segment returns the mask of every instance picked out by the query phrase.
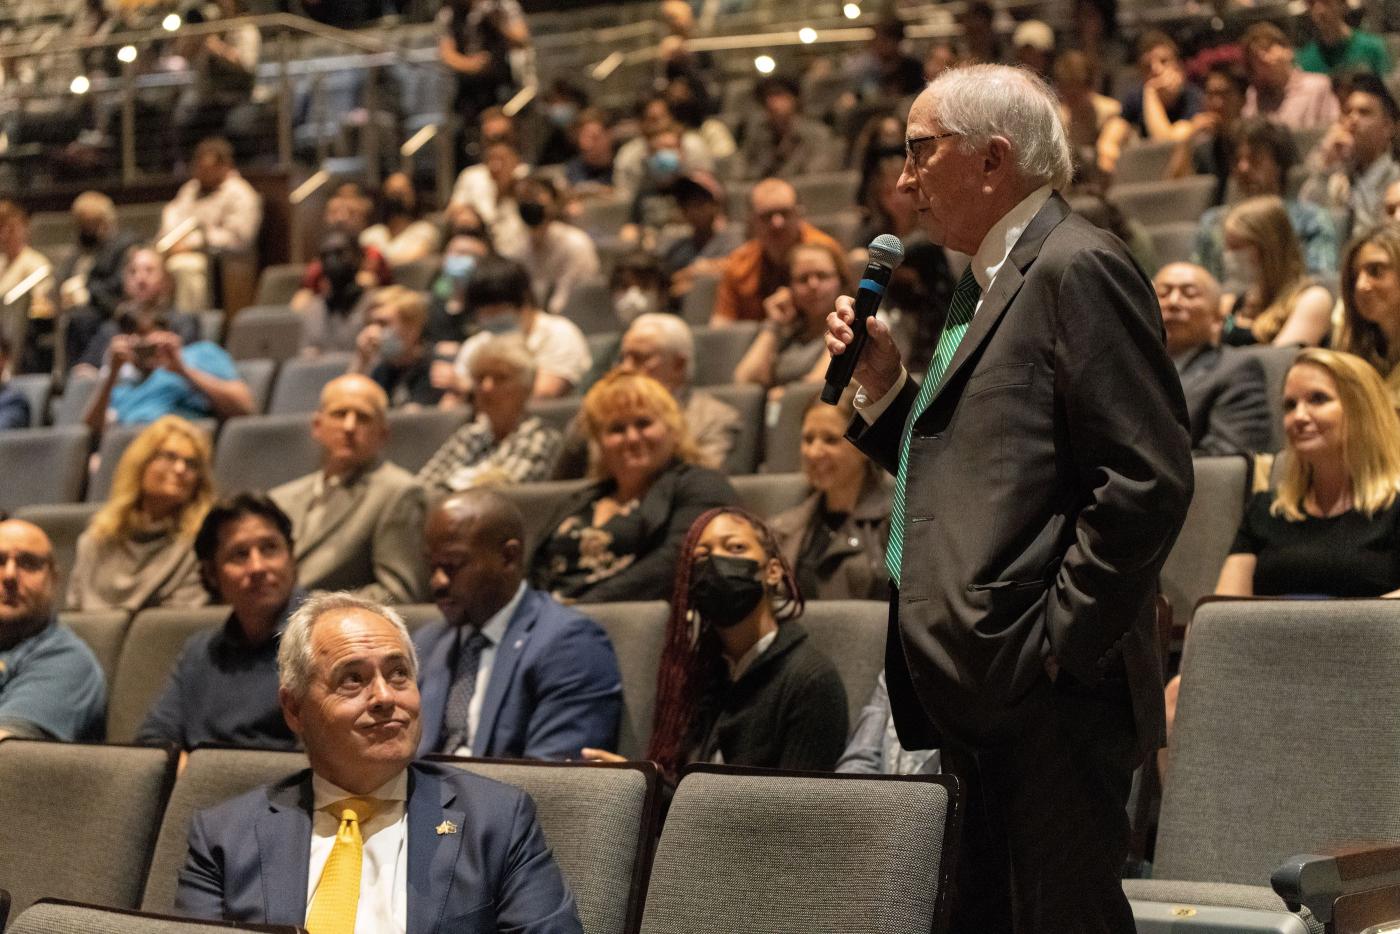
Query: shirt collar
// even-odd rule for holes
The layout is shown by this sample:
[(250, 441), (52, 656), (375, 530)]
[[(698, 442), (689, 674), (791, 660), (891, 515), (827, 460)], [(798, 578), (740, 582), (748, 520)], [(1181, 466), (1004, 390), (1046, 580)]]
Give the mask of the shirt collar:
[(318, 774), (313, 773), (314, 808), (320, 810), (337, 801), (351, 797), (363, 797), (374, 798), (382, 801), (405, 802), (407, 798), (408, 784), (408, 774), (405, 768), (388, 781), (367, 795), (355, 795), (341, 788)]
[(1052, 192), (1050, 185), (1043, 185), (1028, 195), (1004, 215), (989, 229), (971, 262), (972, 273), (984, 295), (989, 289), (992, 281), (1028, 225), (1048, 200)]
[(492, 646), (499, 645), (504, 636), (510, 622), (526, 591), (526, 586), (523, 580), (509, 602), (499, 610), (481, 627), (480, 631), (490, 642)]
[(731, 682), (737, 682), (760, 656), (772, 645), (778, 634), (778, 630), (774, 629), (773, 631), (763, 636), (748, 649), (736, 662), (732, 662), (725, 656), (725, 661), (729, 669)]

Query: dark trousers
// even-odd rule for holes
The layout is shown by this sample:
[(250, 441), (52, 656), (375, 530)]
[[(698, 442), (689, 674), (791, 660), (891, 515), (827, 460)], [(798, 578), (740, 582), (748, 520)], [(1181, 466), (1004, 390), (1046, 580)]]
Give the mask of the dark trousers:
[[(1015, 738), (994, 747), (964, 748), (945, 741), (942, 745), (943, 770), (958, 777), (966, 806), (951, 898), (951, 931), (955, 934), (1135, 934), (1135, 924), (1120, 881), (1130, 844), (1127, 804), (1133, 771), (1138, 764), (1132, 710), (1126, 682), (1118, 678), (1089, 689), (1063, 670), (1053, 685), (1048, 681), (1027, 700), (1024, 727)], [(938, 712), (921, 707), (911, 713), (937, 726)], [(891, 691), (892, 705), (901, 702), (897, 692)]]

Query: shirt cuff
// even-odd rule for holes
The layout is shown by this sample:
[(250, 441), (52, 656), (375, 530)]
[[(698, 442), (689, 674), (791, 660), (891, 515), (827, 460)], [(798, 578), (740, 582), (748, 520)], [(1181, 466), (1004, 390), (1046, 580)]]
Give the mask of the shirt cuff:
[(901, 374), (895, 383), (885, 395), (876, 400), (869, 399), (863, 386), (858, 391), (853, 402), (853, 407), (868, 424), (872, 424), (880, 418), (898, 396), (902, 390), (908, 378), (908, 371), (901, 366)]

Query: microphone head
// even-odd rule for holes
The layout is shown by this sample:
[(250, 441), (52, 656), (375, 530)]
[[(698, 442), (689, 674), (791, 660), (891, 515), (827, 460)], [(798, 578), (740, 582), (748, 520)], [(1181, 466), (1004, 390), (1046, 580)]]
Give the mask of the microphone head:
[(904, 248), (901, 241), (896, 236), (889, 234), (881, 234), (869, 243), (868, 250), (870, 262), (885, 266), (892, 270), (900, 265), (904, 258)]

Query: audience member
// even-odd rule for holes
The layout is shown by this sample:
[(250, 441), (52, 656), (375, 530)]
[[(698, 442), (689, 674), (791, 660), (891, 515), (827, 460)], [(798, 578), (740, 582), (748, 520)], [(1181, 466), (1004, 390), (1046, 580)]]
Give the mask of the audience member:
[(451, 197), (452, 203), (465, 203), (473, 209), (491, 235), (493, 246), (497, 251), (507, 255), (518, 255), (526, 249), (528, 233), (517, 207), (516, 190), (518, 182), (529, 175), (530, 167), (522, 162), (513, 131), (508, 131), (500, 137), (487, 138), (483, 145), (483, 162), (463, 170), (455, 183)]
[(879, 235), (888, 233), (897, 237), (907, 245), (914, 239), (919, 237), (918, 213), (912, 198), (898, 189), (898, 180), (903, 171), (906, 157), (901, 146), (899, 153), (880, 156), (869, 165), (861, 186), (862, 223), (856, 234), (857, 247), (851, 255), (863, 262), (868, 256), (866, 246)]
[(139, 434), (124, 451), (115, 470), (108, 498), (78, 539), (74, 564), (69, 576), (67, 605), (80, 611), (121, 609), (133, 613), (149, 607), (188, 607), (204, 605), (209, 597), (200, 582), (199, 567), (191, 546), (214, 498), (211, 443), (204, 431), (174, 415), (162, 417)]
[(31, 413), (28, 396), (10, 383), (12, 356), (12, 350), (9, 340), (0, 333), (0, 430), (30, 427)]
[(289, 727), (304, 743), (311, 768), (193, 815), (188, 854), (177, 884), (175, 911), (196, 918), (301, 926), (313, 931), (404, 931), (408, 917), (415, 932), (582, 934), (576, 908), (525, 793), (447, 764), (414, 761), (421, 734), (418, 661), (403, 620), (393, 610), (341, 593), (310, 598), (290, 619), (278, 650), (279, 701)]
[[(27, 212), (13, 201), (0, 200), (0, 333), (10, 341), (20, 368), (25, 369), (26, 357), (31, 356), (32, 340), (28, 332), (39, 321), (53, 319), (54, 313), (52, 267), (48, 259), (29, 244), (29, 220)], [(6, 298), (28, 283), (26, 303), (18, 293), (13, 299)]]
[[(353, 280), (362, 289), (369, 289), (393, 283), (393, 271), (388, 261), (376, 246), (359, 244), (362, 237), (369, 229), (374, 204), (357, 183), (343, 183), (328, 199), (322, 216), (321, 229), (322, 246), (317, 251), (323, 253), (325, 240), (337, 233), (347, 236), (359, 246), (352, 257), (355, 263)], [(300, 284), (289, 303), (292, 310), (305, 311), (317, 297), (325, 297), (331, 292), (333, 284), (323, 258), (319, 255), (307, 264)], [(340, 284), (347, 282), (341, 269)]]
[(880, 599), (888, 596), (888, 578), (884, 556), (889, 533), (890, 493), (879, 468), (845, 439), (845, 431), (854, 413), (849, 393), (835, 406), (827, 405), (815, 396), (803, 415), (800, 445), (802, 469), (811, 492), (803, 503), (768, 520), (785, 561), (791, 566), (801, 591), (817, 599)]
[(844, 254), (820, 243), (794, 245), (788, 256), (788, 285), (782, 286), (764, 301), (765, 319), (755, 339), (735, 369), (734, 383), (755, 383), (769, 390), (779, 389), (789, 383), (822, 381), (829, 358), (825, 346), (826, 318), (831, 312), (839, 295), (853, 293), (853, 285)]
[(441, 267), (429, 290), (426, 335), (435, 352), (438, 361), (450, 362), (467, 336), (470, 317), (466, 302), (466, 290), (478, 263), (492, 252), (489, 236), (483, 228), (469, 232), (464, 228), (459, 228), (450, 237), (444, 249)]
[(883, 669), (877, 678), (876, 685), (857, 719), (846, 747), (834, 770), (839, 773), (889, 775), (938, 774), (941, 770), (941, 755), (939, 750), (908, 751), (900, 743), (891, 710), (885, 674)]
[[(1324, 278), (1335, 276), (1338, 254), (1338, 239), (1330, 215), (1319, 207), (1286, 196), (1288, 173), (1297, 162), (1297, 152), (1291, 133), (1285, 128), (1257, 117), (1241, 121), (1233, 147), (1231, 181), (1237, 199), (1271, 195), (1283, 198), (1289, 221), (1302, 250), (1305, 267), (1309, 273)], [(1221, 205), (1209, 209), (1201, 215), (1192, 261), (1201, 265), (1219, 280), (1226, 278), (1224, 221), (1230, 207)]]
[(478, 485), (517, 484), (549, 479), (561, 446), (560, 432), (538, 417), (527, 414), (526, 408), (535, 382), (535, 361), (520, 334), (494, 335), (478, 348), (470, 361), (475, 419), (457, 429), (420, 470), (417, 480), (430, 491), (462, 491)]
[(683, 131), (690, 131), (698, 134), (718, 167), (723, 166), (727, 169), (738, 148), (733, 134), (725, 122), (713, 114), (710, 95), (703, 79), (694, 73), (683, 73), (668, 79), (664, 92), (672, 112)]
[(311, 433), (321, 450), (321, 469), (272, 489), (269, 496), (291, 518), (299, 583), (306, 589), (353, 590), (369, 598), (405, 603), (420, 599), (426, 590), (419, 543), (427, 501), (424, 492), (407, 471), (381, 458), (388, 438), (388, 399), (382, 387), (367, 377), (350, 373), (330, 381), (321, 393), (319, 408), (312, 420)]
[[(650, 151), (648, 141), (663, 131), (680, 132), (678, 147), (675, 151), (674, 165), (669, 170), (673, 179), (682, 166), (688, 171), (714, 171), (714, 158), (699, 133), (682, 129), (671, 111), (669, 102), (663, 93), (647, 98), (641, 107), (640, 116), (641, 134), (625, 143), (618, 149), (614, 162), (613, 182), (616, 198), (628, 203), (634, 202), (643, 188), (648, 175)], [(654, 172), (661, 166), (652, 166)]]
[(94, 191), (85, 191), (75, 198), (70, 211), (77, 234), (77, 248), (55, 271), (60, 307), (66, 311), (66, 331), (67, 360), (70, 366), (77, 362), (102, 323), (114, 317), (118, 305), (123, 299), (123, 276), (127, 255), (136, 243), (135, 237), (119, 229), (115, 205), (107, 195)]
[(701, 171), (693, 171), (678, 178), (672, 187), (672, 195), (689, 231), (668, 240), (663, 239), (657, 250), (663, 269), (670, 281), (670, 301), (680, 301), (693, 287), (698, 276), (720, 276), (724, 259), (744, 242), (741, 225), (732, 222), (728, 216), (727, 196), (723, 185), (712, 174)]
[(1383, 197), (1384, 221), (1393, 221), (1400, 220), (1400, 179), (1388, 186)]
[(535, 160), (536, 164), (556, 166), (566, 163), (577, 154), (573, 124), (579, 113), (589, 105), (589, 98), (586, 91), (567, 77), (562, 76), (553, 80), (547, 90), (536, 97), (537, 105), (528, 112), (534, 119), (540, 141)]
[(191, 179), (181, 186), (173, 200), (163, 209), (158, 240), (175, 284), (174, 299), (176, 307), (184, 311), (197, 311), (211, 307), (209, 267), (210, 258), (223, 254), (246, 253), (254, 249), (262, 220), (262, 199), (235, 167), (233, 149), (226, 139), (212, 137), (202, 141), (195, 147), (191, 168)]
[(674, 123), (650, 129), (644, 137), (645, 151), (644, 170), (629, 206), (628, 223), (621, 228), (619, 235), (624, 242), (641, 245), (648, 249), (652, 249), (663, 228), (674, 220), (672, 193), (676, 181), (694, 169), (686, 160), (682, 147), (684, 131), (680, 124)]
[(1284, 392), (1284, 429), (1287, 441), (1278, 489), (1256, 494), (1249, 502), (1237, 537), (1222, 568), (1216, 593), (1235, 596), (1298, 595), (1340, 597), (1394, 596), (1400, 586), (1400, 421), (1382, 381), (1370, 364), (1353, 355), (1320, 349), (1303, 350), (1287, 376)]
[(304, 285), (293, 298), (291, 307), (300, 313), (304, 321), (302, 352), (309, 354), (353, 351), (364, 328), (368, 306), (372, 300), (373, 287), (365, 284), (368, 279), (364, 272), (364, 251), (352, 233), (333, 227), (322, 239), (316, 266), (316, 285), (310, 290)]
[(50, 541), (41, 528), (22, 520), (0, 521), (0, 740), (10, 737), (76, 741), (97, 741), (101, 737), (106, 700), (106, 680), (96, 657), (84, 641), (57, 620), (57, 570)]
[(463, 344), (453, 365), (456, 371), (455, 396), (468, 397), (472, 388), (470, 376), (472, 355), (491, 335), (514, 332), (521, 334), (536, 364), (533, 398), (553, 398), (566, 395), (577, 385), (593, 363), (587, 342), (577, 325), (566, 318), (541, 311), (534, 300), (528, 271), (519, 262), (501, 257), (489, 257), (478, 263), (467, 287), (467, 304), (480, 331)]
[(1110, 130), (1109, 137), (1100, 148), (1100, 161), (1106, 171), (1113, 172), (1122, 147), (1127, 143), (1130, 129), (1146, 141), (1164, 141), (1172, 138), (1179, 123), (1192, 119), (1203, 107), (1201, 90), (1187, 80), (1178, 45), (1170, 36), (1155, 30), (1144, 34), (1137, 43), (1137, 61), (1142, 83), (1128, 91), (1122, 102), (1122, 123)]
[(1296, 57), (1296, 65), (1305, 71), (1325, 74), (1335, 77), (1342, 77), (1356, 70), (1365, 70), (1378, 77), (1387, 77), (1391, 70), (1391, 62), (1382, 37), (1351, 27), (1346, 21), (1348, 6), (1347, 0), (1306, 0), (1306, 7), (1315, 37), (1299, 50)]
[(958, 52), (959, 61), (964, 64), (987, 63), (999, 63), (1004, 58), (995, 27), (995, 10), (991, 3), (981, 0), (971, 0), (956, 16), (956, 20), (962, 31)]
[(713, 56), (708, 52), (694, 52), (687, 44), (695, 29), (695, 11), (689, 0), (662, 0), (657, 9), (666, 34), (658, 45), (658, 56), (661, 67), (661, 76), (668, 80), (674, 77), (686, 75), (703, 77), (714, 73)]
[(439, 251), (440, 233), (437, 225), (423, 218), (418, 196), (410, 176), (404, 172), (396, 172), (389, 175), (381, 186), (378, 205), (379, 222), (367, 228), (358, 236), (362, 247), (374, 247), (392, 268), (424, 260)]
[(1333, 301), (1331, 293), (1306, 273), (1298, 240), (1292, 229), (1284, 203), (1275, 196), (1246, 199), (1231, 209), (1224, 222), (1228, 286), (1238, 290), (1223, 327), (1223, 340), (1230, 344), (1317, 345), (1329, 334)]
[(1121, 119), (1122, 105), (1116, 100), (1098, 92), (1095, 88), (1096, 71), (1093, 64), (1083, 52), (1071, 49), (1057, 57), (1054, 68), (1054, 84), (1060, 103), (1060, 114), (1077, 161), (1096, 164), (1103, 172), (1111, 174), (1116, 167), (1116, 159), (1100, 158), (1100, 141), (1108, 142), (1109, 136), (1106, 132), (1117, 118)]
[(669, 282), (660, 262), (654, 254), (641, 250), (634, 250), (617, 258), (609, 275), (609, 292), (614, 315), (620, 328), (625, 328), (640, 315), (663, 311), (669, 306)]
[(452, 496), (431, 512), (425, 534), (433, 597), (444, 619), (419, 629), (414, 640), (420, 659), (423, 731), (419, 754), (438, 752), (460, 755), (542, 759), (577, 759), (584, 747), (612, 747), (616, 742), (623, 701), (620, 676), (611, 640), (597, 623), (525, 584), (525, 520), (514, 504), (496, 492), (477, 490)]
[(856, 78), (855, 87), (864, 101), (893, 103), (920, 92), (926, 83), (923, 72), (923, 64), (919, 59), (905, 53), (903, 48), (906, 34), (904, 21), (893, 15), (878, 20), (873, 26), (870, 43), (854, 69), (848, 72)]
[(518, 0), (445, 0), (436, 17), (439, 59), (456, 74), (455, 112), (467, 126), (473, 125), (483, 111), (506, 103), (518, 90), (510, 60), (511, 51), (526, 47), (531, 41), (528, 26)]
[(1237, 348), (1219, 346), (1218, 337), (1221, 290), (1215, 279), (1204, 268), (1188, 263), (1171, 263), (1160, 269), (1153, 280), (1163, 317), (1167, 349), (1178, 369), (1187, 403), (1193, 454), (1206, 456), (1244, 454), (1269, 450), (1271, 421), (1274, 416), (1269, 404), (1266, 375), (1259, 359)]
[(520, 181), (516, 186), (517, 209), (528, 233), (520, 252), (504, 251), (506, 255), (518, 260), (530, 271), (533, 291), (545, 311), (557, 315), (564, 310), (574, 289), (599, 274), (600, 265), (597, 250), (591, 238), (582, 230), (560, 220), (560, 195), (553, 182), (546, 176), (535, 175)]
[[(1344, 243), (1353, 233), (1368, 229), (1382, 220), (1384, 192), (1390, 184), (1400, 179), (1400, 163), (1394, 157), (1394, 139), (1400, 109), (1380, 78), (1367, 72), (1351, 78), (1349, 91), (1344, 95), (1341, 117), (1328, 131), (1308, 159), (1309, 174), (1299, 193), (1299, 199), (1329, 209), (1338, 237)], [(1332, 0), (1313, 0), (1315, 6)]]
[(1340, 289), (1343, 308), (1343, 320), (1334, 349), (1355, 355), (1371, 364), (1382, 377), (1393, 404), (1400, 409), (1400, 225), (1390, 223), (1369, 230), (1351, 242), (1343, 258)]
[(1225, 201), (1227, 185), (1234, 165), (1234, 142), (1248, 85), (1242, 73), (1233, 65), (1221, 63), (1211, 66), (1204, 77), (1202, 109), (1175, 133), (1176, 143), (1165, 174), (1166, 178), (1179, 178), (1191, 175), (1213, 175), (1217, 181), (1213, 204)]
[[(201, 33), (177, 38), (174, 45), (192, 74), (193, 80), (181, 93), (174, 108), (173, 121), (182, 152), (189, 152), (202, 138), (227, 132), (232, 111), (251, 100), (256, 81), (256, 73), (261, 51), (261, 35), (257, 25), (245, 20), (239, 25), (214, 33)], [(218, 0), (187, 12), (186, 22), (196, 23), (239, 18), (243, 13), (238, 0)]]
[(1130, 52), (1120, 36), (1118, 25), (1118, 0), (1075, 0), (1073, 7), (1073, 50), (1081, 52), (1089, 64), (1092, 74), (1091, 86), (1098, 92), (1112, 95), (1117, 93), (1116, 83), (1121, 83), (1121, 67), (1129, 60)]
[(753, 114), (744, 130), (741, 151), (741, 178), (756, 179), (775, 177), (789, 178), (835, 168), (839, 150), (828, 127), (802, 113), (798, 84), (788, 77), (769, 76), (760, 80), (753, 95), (763, 112)]
[(241, 493), (213, 504), (194, 539), (194, 549), (204, 586), (213, 600), (232, 608), (223, 626), (194, 634), (186, 642), (162, 692), (136, 733), (136, 743), (170, 745), (186, 751), (210, 743), (254, 748), (293, 749), (297, 744), (278, 706), (276, 663), (278, 641), (291, 615), (306, 597), (297, 589), (290, 520), (270, 499), (258, 493)]
[(1019, 22), (1012, 36), (1012, 47), (1014, 54), (1014, 63), (1048, 81), (1050, 76), (1055, 55), (1055, 38), (1053, 29), (1045, 22), (1035, 19)]
[[(734, 507), (706, 510), (687, 529), (675, 565), (670, 613), (658, 676), (653, 730), (645, 758), (658, 763), (671, 782), (687, 762), (698, 762), (797, 770), (832, 770), (842, 752), (848, 725), (846, 692), (833, 663), (814, 646), (799, 621), (804, 605), (800, 588), (771, 531), (755, 516)], [(620, 758), (602, 749), (584, 750), (585, 758), (610, 761)]]
[(184, 343), (193, 343), (201, 339), (201, 325), (196, 315), (176, 310), (172, 303), (173, 284), (161, 256), (153, 246), (137, 244), (128, 251), (122, 267), (121, 296), (113, 318), (96, 322), (96, 329), (87, 340), (74, 364), (82, 372), (94, 373), (103, 365), (112, 340), (117, 334), (145, 333), (155, 330), (169, 330), (177, 334)]
[(411, 406), (437, 406), (444, 392), (433, 385), (431, 378), (432, 350), (426, 339), (427, 301), (424, 295), (401, 286), (390, 286), (375, 291), (370, 301), (367, 323), (356, 339), (356, 351), (348, 372), (366, 374), (385, 391), (392, 407)]
[(613, 372), (594, 385), (583, 399), (582, 415), (589, 439), (599, 454), (593, 483), (568, 500), (546, 526), (550, 531), (530, 562), (534, 585), (567, 602), (664, 599), (669, 590), (686, 531), (697, 516), (711, 507), (736, 503), (737, 496), (722, 474), (696, 464), (696, 450), (673, 395), (656, 380), (637, 374)]
[(783, 179), (770, 178), (759, 182), (751, 191), (749, 199), (751, 238), (729, 254), (724, 263), (711, 320), (711, 326), (722, 326), (736, 320), (763, 321), (766, 316), (763, 302), (787, 283), (787, 257), (796, 244), (823, 243), (840, 254), (840, 246), (830, 237), (802, 219), (802, 209), (793, 186)]
[(1262, 116), (1281, 124), (1294, 132), (1325, 128), (1336, 120), (1339, 114), (1339, 106), (1328, 77), (1303, 71), (1295, 65), (1294, 50), (1284, 31), (1272, 22), (1262, 21), (1251, 24), (1240, 40), (1250, 84), (1242, 113), (1245, 117)]
[(573, 123), (572, 133), (577, 153), (564, 164), (564, 178), (574, 194), (584, 196), (601, 196), (613, 193), (614, 152), (611, 128), (606, 114), (601, 109), (587, 108), (580, 112)]

